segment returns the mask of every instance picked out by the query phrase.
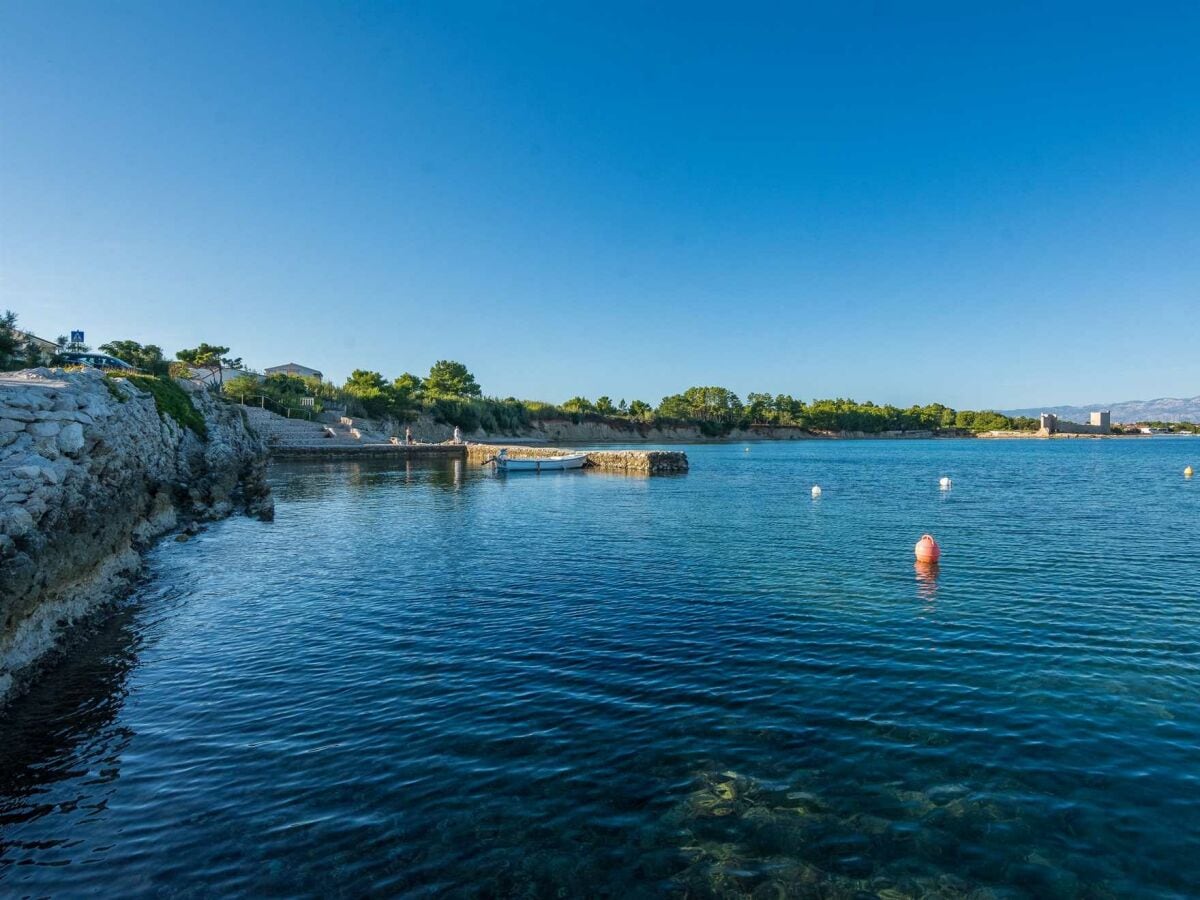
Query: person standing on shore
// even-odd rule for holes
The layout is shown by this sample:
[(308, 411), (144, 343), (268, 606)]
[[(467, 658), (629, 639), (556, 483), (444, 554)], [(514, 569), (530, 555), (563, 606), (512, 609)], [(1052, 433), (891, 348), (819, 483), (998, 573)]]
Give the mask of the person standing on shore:
[(411, 445), (413, 442), (411, 427), (406, 426), (405, 437), (405, 441), (406, 445)]
[(463, 442), (462, 439), (461, 430), (459, 426), (455, 426), (453, 433), (453, 444), (460, 444)]

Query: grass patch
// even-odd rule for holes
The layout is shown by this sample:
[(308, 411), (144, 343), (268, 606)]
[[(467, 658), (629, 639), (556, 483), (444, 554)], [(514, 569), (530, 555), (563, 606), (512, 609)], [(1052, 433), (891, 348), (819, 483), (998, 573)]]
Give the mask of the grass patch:
[(134, 385), (150, 393), (154, 398), (158, 412), (171, 417), (182, 427), (192, 429), (201, 439), (207, 439), (207, 425), (202, 415), (196, 408), (187, 392), (173, 380), (146, 374), (111, 372), (108, 377), (124, 378)]

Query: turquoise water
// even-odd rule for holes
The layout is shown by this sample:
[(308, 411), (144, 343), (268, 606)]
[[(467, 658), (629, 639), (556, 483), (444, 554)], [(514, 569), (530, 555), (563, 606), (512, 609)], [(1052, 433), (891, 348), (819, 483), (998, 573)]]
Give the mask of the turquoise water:
[[(868, 441), (690, 447), (690, 475), (649, 479), (586, 473), (496, 476), (462, 464), (406, 468), (354, 464), (276, 466), (277, 522), (229, 519), (185, 544), (165, 542), (152, 553), (151, 576), (95, 639), (0, 721), (0, 895), (515, 896), (1113, 897), (1194, 895), (1200, 873), (1200, 480), (1181, 477), (1187, 462), (1200, 467), (1200, 440), (1155, 438), (1142, 441)], [(938, 571), (916, 569), (911, 545), (929, 530), (944, 548)]]

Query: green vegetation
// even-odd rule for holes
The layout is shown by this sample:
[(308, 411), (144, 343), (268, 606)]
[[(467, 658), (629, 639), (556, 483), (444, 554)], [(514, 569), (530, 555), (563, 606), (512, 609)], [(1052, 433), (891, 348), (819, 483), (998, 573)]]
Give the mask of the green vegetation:
[(19, 334), (16, 327), (17, 317), (16, 313), (7, 309), (0, 316), (0, 371), (9, 371), (56, 364), (60, 361), (57, 353), (51, 354), (43, 353), (36, 345)]
[(59, 335), (56, 339), (56, 344), (58, 348), (58, 357), (65, 353), (85, 353), (89, 352), (91, 348), (86, 343), (70, 340), (65, 335)]
[(155, 376), (163, 377), (169, 375), (169, 363), (165, 358), (161, 348), (152, 344), (142, 345), (134, 340), (120, 340), (108, 342), (99, 346), (99, 350)]
[[(502, 400), (491, 398), (483, 398), (472, 400), (434, 400), (426, 404), (426, 408), (436, 421), (458, 426), (467, 432), (479, 428), (495, 433), (513, 432), (528, 426), (535, 419), (530, 413), (530, 404), (511, 398)], [(535, 404), (539, 409), (546, 410), (552, 408), (550, 404)]]
[(110, 395), (119, 403), (126, 403), (128, 399), (127, 394), (117, 386), (111, 378), (105, 377), (103, 382)]
[(18, 341), (15, 334), (16, 314), (8, 309), (0, 318), (0, 370), (8, 370), (15, 368), (20, 356), (18, 352)]
[(1191, 422), (1177, 422), (1149, 421), (1123, 427), (1113, 425), (1113, 431), (1117, 433), (1140, 433), (1141, 427), (1148, 427), (1156, 433), (1179, 434), (1200, 434), (1200, 424)]
[(465, 399), (482, 397), (482, 392), (474, 377), (462, 363), (444, 360), (439, 360), (431, 368), (429, 375), (425, 380), (423, 387), (424, 393), (431, 398)]
[(380, 373), (366, 370), (355, 370), (342, 389), (346, 399), (370, 418), (389, 418), (399, 421), (404, 421), (415, 417), (418, 412), (417, 400), (420, 380), (410, 375), (404, 375), (389, 384)]
[[(559, 405), (539, 401), (485, 397), (478, 381), (462, 362), (438, 359), (425, 378), (407, 372), (390, 381), (378, 371), (357, 369), (340, 388), (313, 378), (279, 374), (265, 378), (248, 372), (222, 382), (222, 370), (241, 367), (241, 359), (228, 357), (229, 347), (204, 343), (176, 354), (179, 363), (167, 363), (160, 347), (124, 340), (103, 344), (101, 349), (154, 375), (189, 376), (189, 367), (209, 370), (225, 394), (252, 403), (259, 395), (268, 398), (272, 409), (304, 414), (343, 407), (347, 414), (404, 423), (426, 413), (439, 422), (460, 427), (466, 431), (516, 432), (542, 420), (565, 419), (575, 422), (606, 422), (625, 427), (668, 426), (695, 426), (705, 435), (718, 436), (738, 428), (784, 426), (825, 433), (854, 432), (873, 434), (888, 432), (978, 433), (995, 430), (1034, 431), (1039, 422), (1029, 417), (1011, 418), (995, 411), (956, 410), (938, 403), (904, 408), (842, 398), (802, 401), (785, 394), (748, 393), (744, 401), (729, 388), (699, 385), (663, 398), (656, 407), (641, 399), (613, 401), (607, 394), (593, 401), (578, 395)], [(204, 427), (186, 395), (162, 388), (160, 378), (152, 389), (161, 409), (189, 427)], [(15, 315), (0, 316), (0, 368), (19, 368), (27, 364), (14, 336)], [(1172, 431), (1200, 431), (1187, 423), (1151, 423), (1154, 427)]]
[(243, 366), (241, 358), (232, 358), (225, 355), (229, 353), (230, 347), (202, 343), (195, 348), (181, 350), (176, 353), (176, 359), (190, 367), (209, 370), (217, 383), (223, 383), (223, 370), (227, 368), (232, 369), (239, 369)]
[[(223, 383), (222, 390), (226, 395), (255, 406), (257, 397), (264, 396), (270, 401), (271, 407), (277, 413), (281, 407), (285, 412), (306, 415), (323, 411), (326, 404), (339, 402), (341, 392), (332, 385), (326, 384), (314, 377), (302, 377), (280, 373), (264, 377), (246, 372), (233, 377)], [(304, 403), (305, 398), (312, 399), (311, 405)]]
[(154, 398), (157, 410), (162, 415), (170, 416), (182, 427), (192, 429), (202, 440), (207, 438), (206, 421), (196, 408), (187, 392), (175, 381), (167, 377), (162, 377), (146, 374), (111, 371), (105, 374), (111, 378), (123, 378), (138, 387), (149, 392)]
[[(1011, 418), (993, 411), (957, 411), (941, 404), (901, 408), (841, 398), (814, 400), (807, 403), (784, 394), (749, 393), (745, 404), (732, 392), (722, 387), (693, 387), (682, 393), (665, 397), (653, 414), (655, 419), (698, 424), (706, 434), (724, 434), (735, 427), (764, 426), (790, 426), (818, 432), (860, 432), (872, 434), (894, 431), (968, 432), (975, 433), (996, 430), (1037, 430), (1037, 421), (1027, 417)], [(648, 414), (644, 405), (635, 401), (628, 409), (644, 420)]]
[(609, 395), (593, 400), (578, 395), (558, 405), (537, 401), (485, 397), (472, 373), (461, 363), (443, 360), (436, 362), (426, 379), (407, 373), (390, 382), (379, 372), (358, 369), (336, 393), (351, 414), (409, 422), (422, 412), (432, 415), (435, 420), (471, 431), (481, 427), (490, 432), (517, 431), (539, 420), (567, 419), (576, 423), (590, 421), (639, 426), (658, 425), (695, 426), (706, 435), (717, 436), (751, 426), (789, 426), (817, 432), (860, 432), (869, 433), (927, 431), (938, 433), (977, 433), (995, 430), (1033, 431), (1039, 423), (1029, 417), (1011, 418), (994, 411), (955, 410), (940, 404), (902, 408), (844, 399), (802, 401), (785, 394), (749, 393), (745, 403), (731, 390), (718, 386), (698, 386), (663, 398), (656, 408), (641, 400), (615, 403)]

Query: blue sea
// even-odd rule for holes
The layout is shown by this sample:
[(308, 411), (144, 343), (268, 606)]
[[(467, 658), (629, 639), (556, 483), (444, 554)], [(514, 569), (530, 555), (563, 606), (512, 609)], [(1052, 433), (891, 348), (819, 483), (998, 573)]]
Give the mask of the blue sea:
[[(1093, 441), (825, 441), (689, 446), (690, 474), (652, 479), (587, 472), (500, 475), (463, 464), (275, 464), (276, 522), (227, 519), (185, 543), (165, 541), (151, 553), (148, 577), (92, 639), (0, 718), (0, 896), (881, 897), (1185, 897), (1200, 891), (1200, 478), (1184, 479), (1184, 465), (1200, 466), (1200, 440), (1185, 438)], [(943, 548), (938, 568), (916, 566), (912, 546), (927, 531)]]

